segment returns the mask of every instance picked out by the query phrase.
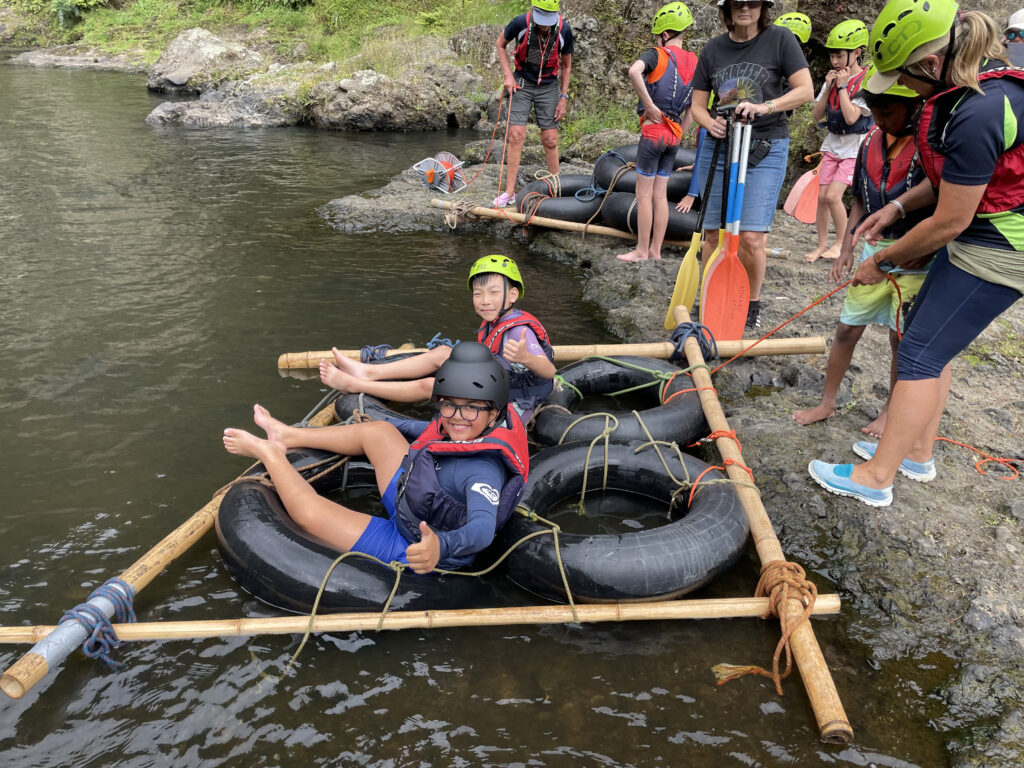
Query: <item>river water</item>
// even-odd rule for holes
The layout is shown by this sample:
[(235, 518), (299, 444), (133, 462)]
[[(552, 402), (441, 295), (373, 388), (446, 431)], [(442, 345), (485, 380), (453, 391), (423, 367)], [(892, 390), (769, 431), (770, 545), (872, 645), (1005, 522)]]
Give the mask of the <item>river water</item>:
[[(0, 63), (0, 484), (0, 622), (7, 625), (51, 624), (105, 579), (117, 575), (191, 514), (246, 465), (219, 445), (223, 426), (248, 425), (253, 401), (287, 420), (298, 420), (323, 396), (319, 381), (280, 376), (274, 363), (281, 352), (426, 340), (436, 331), (467, 338), (474, 326), (463, 274), (476, 257), (498, 251), (519, 259), (527, 286), (526, 308), (538, 310), (557, 342), (607, 341), (597, 310), (581, 300), (577, 275), (503, 240), (438, 234), (352, 236), (337, 234), (315, 214), (332, 197), (367, 190), (440, 148), (457, 152), (472, 135), (344, 135), (301, 130), (209, 130), (146, 127), (142, 119), (158, 103), (139, 76), (20, 68)], [(282, 766), (305, 765), (938, 766), (946, 762), (942, 736), (930, 723), (942, 713), (933, 691), (949, 670), (942, 659), (911, 660), (900, 665), (870, 663), (848, 608), (841, 617), (817, 619), (816, 630), (857, 734), (853, 745), (823, 745), (799, 680), (790, 680), (781, 699), (763, 677), (716, 686), (709, 667), (718, 662), (769, 663), (778, 625), (753, 620), (332, 634), (313, 638), (285, 679), (276, 680), (299, 644), (296, 636), (133, 644), (120, 648), (124, 669), (114, 673), (76, 653), (20, 701), (0, 697), (0, 764), (9, 768), (56, 766)], [(221, 619), (274, 613), (246, 596), (226, 574), (211, 533), (152, 582), (135, 600), (140, 620)], [(757, 574), (750, 557), (704, 596), (749, 595)], [(0, 666), (9, 667), (27, 646), (0, 646)]]

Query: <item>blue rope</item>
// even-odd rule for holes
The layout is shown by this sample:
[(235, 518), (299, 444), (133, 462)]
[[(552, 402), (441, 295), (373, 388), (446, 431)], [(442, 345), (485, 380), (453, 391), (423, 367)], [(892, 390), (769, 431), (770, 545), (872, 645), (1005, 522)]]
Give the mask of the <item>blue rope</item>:
[(607, 190), (596, 183), (596, 178), (595, 174), (597, 166), (603, 158), (609, 156), (617, 158), (621, 161), (622, 165), (626, 165), (627, 161), (618, 153), (613, 150), (608, 150), (598, 158), (594, 165), (595, 172), (592, 172), (590, 186), (580, 190), (575, 193), (575, 198), (582, 202), (591, 202), (597, 197), (605, 194)]
[(708, 328), (698, 322), (691, 321), (679, 324), (671, 334), (670, 341), (674, 346), (674, 350), (670, 358), (670, 362), (677, 363), (685, 360), (684, 345), (686, 340), (690, 338), (696, 338), (705, 361), (717, 359), (719, 355), (716, 341)]
[(441, 332), (437, 332), (433, 337), (426, 345), (428, 349), (433, 349), (442, 345), (453, 347), (459, 342), (441, 336)]
[(360, 353), (360, 363), (368, 363), (374, 360), (386, 358), (386, 351), (393, 349), (392, 345), (386, 344), (380, 344), (375, 346), (371, 345), (367, 345), (361, 348)]
[[(101, 658), (111, 669), (120, 670), (124, 665), (112, 657), (112, 652), (123, 643), (118, 639), (108, 616), (97, 606), (87, 602), (65, 611), (58, 624), (68, 621), (77, 621), (89, 634), (83, 645), (83, 653), (90, 659)], [(134, 587), (117, 578), (112, 578), (96, 589), (89, 596), (89, 600), (100, 597), (107, 599), (113, 604), (115, 617), (118, 623), (134, 623), (137, 619), (132, 602), (136, 592)]]

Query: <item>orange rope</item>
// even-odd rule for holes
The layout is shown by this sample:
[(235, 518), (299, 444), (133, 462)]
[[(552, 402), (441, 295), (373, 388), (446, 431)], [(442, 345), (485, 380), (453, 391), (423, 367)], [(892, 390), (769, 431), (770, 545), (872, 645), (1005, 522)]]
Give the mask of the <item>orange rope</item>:
[[(502, 151), (502, 155), (499, 167), (499, 171), (497, 191), (500, 196), (502, 190), (502, 177), (505, 166), (505, 159), (508, 142), (508, 132), (511, 108), (511, 94), (508, 101), (508, 107), (505, 124), (505, 131)], [(505, 91), (503, 87), (501, 99), (504, 99)], [(499, 102), (499, 109), (498, 116), (500, 120), (500, 106), (501, 102)], [(495, 132), (497, 128), (497, 121), (495, 127)]]
[(989, 462), (995, 462), (1004, 466), (1011, 471), (1013, 475), (999, 476), (998, 479), (1007, 480), (1013, 480), (1019, 478), (1019, 472), (1015, 464), (1020, 463), (1019, 460), (1007, 458), (999, 458), (991, 456), (974, 447), (967, 444), (943, 437), (936, 437), (935, 441), (942, 441), (966, 448), (985, 457), (976, 462), (975, 466), (978, 473), (987, 477), (989, 473), (982, 469), (983, 465)]
[[(477, 173), (466, 184), (467, 187), (476, 180), (485, 168), (491, 152), (498, 125), (500, 121), (501, 106), (504, 100), (506, 92), (503, 87), (499, 101), (498, 114), (499, 120), (496, 120), (485, 156)], [(500, 176), (501, 172), (499, 169), (499, 195), (500, 193)], [(506, 143), (507, 141), (507, 120), (506, 122)], [(502, 161), (504, 163), (504, 154)]]

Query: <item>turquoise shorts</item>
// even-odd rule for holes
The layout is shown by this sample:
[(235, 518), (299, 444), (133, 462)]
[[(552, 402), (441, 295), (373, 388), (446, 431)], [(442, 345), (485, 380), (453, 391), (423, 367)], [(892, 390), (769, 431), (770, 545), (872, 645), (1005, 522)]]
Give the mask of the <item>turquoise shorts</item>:
[[(903, 331), (906, 325), (906, 317), (926, 276), (926, 271), (918, 271), (907, 273), (894, 271), (889, 273), (898, 286), (888, 279), (874, 285), (851, 286), (847, 291), (839, 321), (850, 326), (865, 326), (871, 324), (887, 325), (893, 330)], [(875, 246), (865, 243), (861, 259), (861, 263), (885, 246), (881, 241)]]

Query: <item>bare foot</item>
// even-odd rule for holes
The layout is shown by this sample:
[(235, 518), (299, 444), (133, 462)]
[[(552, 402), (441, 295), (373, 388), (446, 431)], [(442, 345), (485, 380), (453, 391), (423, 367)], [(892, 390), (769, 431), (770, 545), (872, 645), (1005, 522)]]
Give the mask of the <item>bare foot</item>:
[(793, 420), (799, 424), (804, 426), (824, 420), (833, 416), (836, 412), (834, 407), (820, 404), (814, 408), (794, 411), (793, 416)]
[(336, 347), (332, 347), (332, 353), (335, 359), (337, 368), (355, 378), (368, 379), (369, 377), (367, 373), (364, 369), (364, 364), (360, 362), (347, 357), (340, 352)]
[(812, 251), (804, 255), (804, 260), (809, 263), (812, 263), (818, 260), (822, 256), (826, 249), (822, 246), (820, 246)]
[(352, 387), (352, 381), (357, 378), (350, 375), (340, 370), (331, 363), (325, 359), (321, 359), (319, 366), (320, 380), (327, 386), (344, 393), (355, 391)]
[(660, 260), (662, 257), (660, 253), (657, 254), (648, 256), (650, 260)]
[(822, 254), (822, 258), (833, 260), (837, 259), (839, 257), (841, 248), (841, 243), (837, 242), (833, 246), (829, 248)]
[(233, 428), (226, 428), (223, 434), (223, 443), (226, 450), (230, 453), (261, 460), (273, 452), (281, 449), (268, 441), (257, 437), (244, 430)]
[(637, 262), (647, 260), (648, 258), (647, 254), (641, 255), (638, 250), (634, 250), (625, 254), (621, 254), (616, 256), (617, 259), (629, 262)]
[(867, 425), (861, 428), (862, 432), (876, 439), (881, 439), (885, 427), (887, 414), (884, 410), (879, 416)]
[(254, 414), (253, 418), (255, 423), (266, 432), (268, 441), (273, 444), (283, 449), (287, 448), (285, 440), (287, 431), (290, 427), (272, 416), (267, 409), (256, 403), (253, 408)]

